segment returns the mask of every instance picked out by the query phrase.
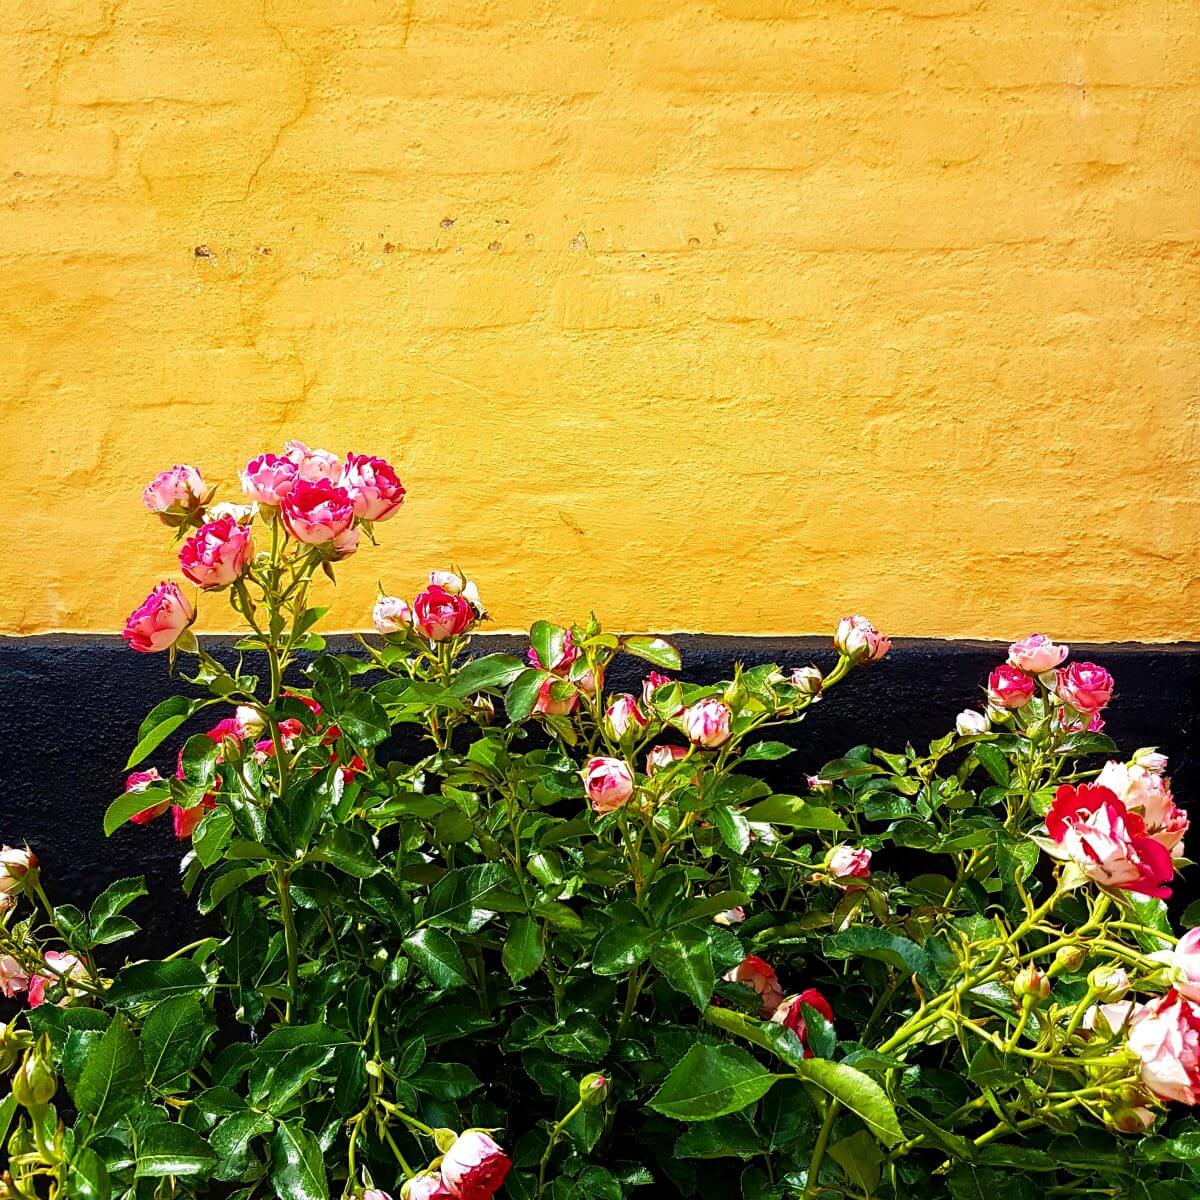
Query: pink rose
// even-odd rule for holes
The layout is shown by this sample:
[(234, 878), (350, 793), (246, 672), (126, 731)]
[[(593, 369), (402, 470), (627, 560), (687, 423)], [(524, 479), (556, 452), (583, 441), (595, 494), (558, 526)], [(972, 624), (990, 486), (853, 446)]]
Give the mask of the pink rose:
[(37, 857), (27, 848), (16, 848), (5, 845), (0, 848), (0, 894), (16, 890), (28, 874), (37, 870)]
[(685, 709), (680, 718), (680, 723), (684, 733), (694, 745), (703, 748), (716, 748), (728, 741), (731, 734), (731, 712), (727, 705), (715, 699), (706, 699), (698, 702)]
[(728, 927), (733, 925), (742, 923), (746, 918), (746, 914), (744, 908), (739, 905), (720, 913), (716, 914), (713, 918), (713, 923), (721, 926)]
[(298, 481), (283, 500), (280, 510), (283, 521), (289, 532), (300, 542), (315, 545), (331, 542), (350, 528), (354, 518), (353, 504), (347, 492), (327, 479), (321, 479), (315, 482)]
[(1109, 761), (1095, 781), (1096, 785), (1110, 789), (1128, 810), (1140, 813), (1145, 823), (1147, 834), (1174, 852), (1176, 858), (1183, 857), (1182, 840), (1188, 829), (1190, 822), (1187, 813), (1174, 802), (1169, 780), (1141, 766)]
[(485, 1132), (478, 1130), (467, 1130), (459, 1136), (443, 1157), (440, 1168), (442, 1180), (451, 1193), (460, 1200), (489, 1200), (500, 1189), (511, 1167), (511, 1161), (498, 1144)]
[(843, 618), (840, 622), (834, 637), (834, 644), (840, 653), (854, 661), (865, 665), (877, 661), (886, 655), (891, 647), (891, 640), (880, 633), (867, 618), (860, 615), (851, 615)]
[(382, 635), (405, 631), (412, 626), (414, 618), (411, 606), (402, 598), (391, 596), (381, 596), (376, 602), (372, 615), (374, 627)]
[(403, 503), (405, 490), (391, 465), (382, 459), (363, 455), (348, 454), (340, 482), (352, 499), (356, 516), (363, 520), (377, 522), (385, 520), (395, 513)]
[(1102, 885), (1166, 899), (1172, 894), (1168, 885), (1175, 871), (1170, 851), (1147, 834), (1141, 816), (1125, 809), (1114, 793), (1107, 788), (1084, 784), (1077, 788), (1069, 785), (1061, 786), (1045, 820), (1051, 843), (1047, 848), (1054, 857), (1078, 863), (1091, 878)]
[[(145, 791), (152, 783), (161, 782), (161, 777), (157, 769), (152, 768), (148, 770), (133, 772), (126, 778), (124, 790), (125, 793)], [(130, 819), (131, 823), (139, 825), (145, 824), (165, 813), (170, 803), (167, 799), (136, 813)]]
[(547, 716), (568, 716), (577, 706), (579, 698), (578, 692), (573, 689), (565, 698), (556, 699), (553, 693), (557, 686), (564, 687), (568, 686), (561, 680), (547, 677), (540, 686), (533, 708), (534, 713)]
[(335, 484), (341, 478), (343, 468), (341, 460), (329, 451), (321, 449), (312, 449), (297, 440), (291, 440), (285, 444), (285, 455), (296, 465), (297, 479), (301, 481), (316, 482), (324, 479)]
[(13, 956), (6, 954), (0, 956), (0, 991), (7, 999), (12, 999), (27, 989), (29, 982), (29, 977)]
[(1141, 1081), (1152, 1093), (1163, 1100), (1174, 1100), (1189, 1105), (1200, 1103), (1200, 1010), (1177, 992), (1173, 990), (1134, 1011), (1130, 1025), (1127, 1047), (1141, 1060)]
[(360, 542), (360, 533), (358, 529), (350, 528), (336, 535), (325, 547), (333, 561), (342, 561), (357, 552)]
[(1011, 665), (1031, 674), (1037, 675), (1058, 667), (1066, 658), (1070, 649), (1064, 645), (1057, 645), (1047, 636), (1035, 633), (1010, 646), (1008, 660)]
[(143, 491), (143, 501), (147, 509), (158, 515), (169, 525), (179, 525), (189, 516), (202, 507), (208, 491), (207, 486), (197, 470), (193, 466), (177, 465), (157, 475)]
[[(392, 1200), (391, 1196), (387, 1193), (379, 1189), (368, 1189), (363, 1192), (360, 1200)], [(414, 1194), (410, 1192), (409, 1198)], [(423, 1176), (416, 1178), (426, 1178)], [(417, 1182), (414, 1178), (413, 1183)]]
[(1112, 697), (1114, 682), (1108, 671), (1092, 662), (1071, 663), (1068, 667), (1057, 670), (1055, 689), (1057, 695), (1063, 702), (1084, 713), (1095, 713), (1106, 707)]
[(414, 622), (417, 630), (431, 641), (440, 642), (456, 637), (468, 631), (476, 621), (476, 612), (464, 597), (450, 593), (438, 585), (431, 585), (416, 596), (413, 603)]
[(43, 958), (48, 973), (37, 973), (28, 980), (27, 995), (29, 1007), (39, 1007), (45, 1000), (46, 989), (64, 981), (68, 988), (60, 1003), (65, 1003), (71, 995), (70, 982), (85, 975), (86, 971), (83, 960), (76, 955), (55, 951), (47, 951)]
[(988, 679), (987, 692), (989, 702), (998, 707), (1011, 710), (1021, 708), (1031, 700), (1036, 690), (1035, 678), (1020, 669), (1009, 664), (1003, 664), (991, 672)]
[(595, 812), (602, 815), (613, 812), (625, 805), (634, 793), (633, 773), (625, 762), (615, 758), (595, 757), (588, 761), (582, 773), (585, 791)]
[(231, 584), (244, 574), (254, 554), (250, 528), (240, 524), (230, 515), (202, 525), (197, 532), (184, 542), (179, 555), (182, 572), (191, 580), (203, 588), (218, 588)]
[(651, 748), (648, 752), (646, 758), (646, 772), (647, 776), (653, 776), (659, 771), (666, 769), (689, 754), (689, 748), (665, 744), (661, 744)]
[(255, 502), (268, 506), (278, 506), (294, 486), (298, 478), (297, 465), (291, 458), (265, 453), (251, 460), (240, 474), (240, 480), (244, 492)]
[[(455, 1200), (454, 1193), (447, 1188), (440, 1174), (436, 1173), (424, 1173), (416, 1176), (407, 1182), (402, 1191), (402, 1200)], [(366, 1195), (363, 1200), (369, 1200)]]
[[(642, 690), (642, 697), (643, 703), (648, 709), (652, 709), (654, 693), (659, 689), (675, 682), (672, 678), (652, 670), (643, 681)], [(677, 710), (676, 714), (683, 711), (682, 707)]]
[(990, 729), (990, 721), (986, 715), (975, 710), (968, 709), (962, 711), (956, 719), (955, 727), (958, 734), (964, 737), (981, 735)]
[(1168, 966), (1173, 986), (1182, 996), (1194, 1002), (1200, 1002), (1200, 926), (1186, 932), (1172, 950), (1158, 953), (1155, 957), (1161, 958)]
[(869, 879), (871, 875), (870, 864), (873, 852), (864, 848), (841, 844), (833, 848), (827, 860), (829, 871), (839, 879)]
[(647, 718), (642, 714), (634, 696), (626, 692), (615, 697), (605, 710), (604, 718), (607, 731), (612, 739), (620, 741), (630, 729), (639, 730), (646, 728)]
[(823, 676), (820, 670), (814, 666), (794, 668), (788, 680), (801, 694), (810, 695), (819, 695), (823, 688)]
[(195, 619), (194, 611), (177, 584), (172, 581), (164, 581), (157, 586), (127, 620), (122, 635), (129, 646), (136, 651), (144, 653), (160, 652), (171, 646)]
[(1154, 748), (1145, 748), (1134, 752), (1132, 758), (1133, 764), (1141, 767), (1152, 774), (1161, 775), (1165, 773), (1169, 764), (1168, 756), (1159, 752)]
[(187, 808), (177, 805), (172, 806), (173, 827), (174, 835), (178, 840), (185, 840), (191, 837), (206, 812), (216, 808), (216, 801), (207, 795), (197, 804)]
[(808, 988), (802, 992), (782, 1000), (770, 1018), (773, 1022), (781, 1025), (795, 1033), (803, 1045), (805, 1059), (813, 1057), (807, 1038), (807, 1028), (803, 1013), (802, 1006), (807, 1005), (819, 1013), (828, 1021), (832, 1022), (834, 1018), (833, 1010), (828, 1002), (816, 988)]
[(775, 971), (766, 961), (754, 955), (749, 955), (739, 965), (725, 974), (722, 978), (727, 982), (740, 984), (752, 988), (758, 995), (760, 1002), (760, 1013), (763, 1019), (768, 1019), (775, 1013), (783, 999), (783, 993)]

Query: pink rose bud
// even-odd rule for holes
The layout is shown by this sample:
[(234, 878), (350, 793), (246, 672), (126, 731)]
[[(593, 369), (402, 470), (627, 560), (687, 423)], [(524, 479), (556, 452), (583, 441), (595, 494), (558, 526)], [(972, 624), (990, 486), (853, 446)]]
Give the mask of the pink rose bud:
[(243, 705), (236, 708), (234, 718), (242, 739), (256, 739), (265, 727), (265, 720), (262, 714), (258, 709), (248, 705)]
[(325, 548), (333, 561), (342, 561), (357, 552), (360, 542), (360, 534), (357, 529), (352, 528), (343, 531), (334, 537), (331, 542), (327, 543)]
[(1013, 986), (1014, 995), (1020, 1000), (1028, 999), (1033, 1005), (1045, 999), (1050, 995), (1051, 987), (1050, 981), (1041, 970), (1033, 964), (1029, 964), (1016, 975)]
[(13, 999), (27, 989), (30, 978), (13, 956), (5, 954), (0, 956), (0, 993), (9, 999)]
[(462, 597), (470, 603), (478, 618), (482, 620), (487, 617), (487, 613), (483, 605), (479, 591), (474, 581), (467, 580), (461, 592)]
[(332, 541), (349, 529), (354, 519), (353, 504), (347, 492), (327, 479), (321, 479), (315, 482), (298, 481), (281, 503), (280, 514), (289, 533), (304, 544), (319, 545)]
[(648, 719), (642, 714), (634, 696), (626, 692), (615, 697), (605, 711), (604, 718), (607, 732), (613, 740), (620, 741), (631, 728), (636, 732), (646, 727)]
[(459, 574), (451, 570), (432, 570), (429, 574), (429, 585), (440, 587), (447, 592), (456, 596), (463, 593), (467, 581)]
[(383, 459), (362, 455), (348, 454), (340, 480), (341, 486), (347, 490), (353, 500), (355, 515), (364, 521), (375, 522), (386, 520), (400, 508), (405, 496), (405, 490), (392, 466)]
[(802, 694), (809, 695), (819, 695), (823, 687), (823, 676), (820, 670), (814, 666), (807, 666), (794, 669), (789, 678), (789, 682)]
[[(447, 1189), (440, 1174), (436, 1173), (425, 1173), (416, 1176), (405, 1184), (401, 1190), (401, 1200), (455, 1200), (454, 1193)], [(376, 1193), (386, 1200), (391, 1200), (383, 1193)], [(370, 1200), (370, 1194), (364, 1196), (363, 1200)]]
[(1036, 679), (1020, 669), (1009, 664), (1002, 664), (991, 672), (988, 679), (987, 694), (990, 702), (998, 707), (1014, 710), (1022, 707), (1032, 699), (1036, 690)]
[(1119, 1132), (1130, 1134), (1144, 1133), (1152, 1127), (1156, 1119), (1155, 1113), (1143, 1105), (1118, 1105), (1107, 1112), (1106, 1117)]
[(1132, 757), (1132, 763), (1155, 775), (1163, 775), (1167, 769), (1169, 764), (1168, 756), (1159, 752), (1154, 747), (1136, 750)]
[(741, 906), (737, 906), (733, 908), (717, 914), (713, 918), (713, 923), (726, 927), (742, 923), (746, 917), (745, 909)]
[(857, 663), (867, 664), (877, 661), (886, 655), (891, 647), (891, 641), (877, 630), (868, 619), (860, 615), (851, 615), (843, 618), (839, 624), (834, 639), (834, 644), (840, 653)]
[[(379, 1189), (369, 1189), (362, 1193), (361, 1200), (392, 1200), (389, 1194)], [(411, 1192), (406, 1193), (403, 1189), (401, 1195), (407, 1200), (412, 1196)], [(424, 1176), (418, 1176), (411, 1182), (415, 1183), (417, 1179), (427, 1178)], [(421, 1193), (422, 1198), (430, 1193)]]
[(231, 518), (240, 525), (251, 525), (259, 509), (257, 504), (238, 504), (230, 502), (220, 502), (207, 507), (205, 511), (206, 520), (212, 522), (227, 517)]
[(196, 533), (186, 540), (181, 548), (179, 558), (182, 571), (193, 582), (206, 589), (224, 587), (236, 581), (246, 572), (254, 553), (250, 529), (240, 524), (232, 516), (227, 516), (203, 524)]
[(633, 795), (635, 784), (632, 772), (624, 761), (614, 758), (597, 757), (589, 760), (582, 773), (585, 791), (595, 812), (602, 815), (613, 812), (625, 805)]
[(578, 704), (579, 694), (573, 688), (566, 697), (555, 698), (556, 684), (559, 688), (566, 686), (559, 679), (547, 678), (541, 684), (533, 708), (535, 714), (547, 716), (568, 716)]
[(5, 845), (0, 848), (0, 894), (15, 891), (29, 873), (37, 871), (37, 858), (28, 848), (16, 848)]
[(658, 772), (669, 767), (689, 754), (689, 748), (665, 744), (661, 744), (651, 748), (648, 752), (646, 758), (646, 774), (652, 777)]
[(990, 730), (990, 721), (986, 715), (975, 710), (968, 709), (962, 711), (956, 719), (955, 727), (958, 734), (964, 737), (982, 735)]
[(285, 449), (286, 456), (296, 465), (298, 480), (310, 482), (325, 480), (335, 483), (339, 481), (343, 469), (341, 460), (329, 451), (321, 449), (312, 449), (296, 439), (286, 442)]
[(652, 670), (643, 681), (642, 692), (643, 703), (649, 710), (652, 706), (654, 693), (660, 688), (675, 682), (672, 678)]
[(501, 1148), (487, 1133), (480, 1130), (467, 1130), (459, 1136), (443, 1157), (440, 1170), (444, 1185), (460, 1200), (489, 1200), (501, 1187), (511, 1167), (511, 1161)]
[(157, 586), (127, 620), (122, 635), (129, 646), (136, 651), (144, 653), (160, 652), (170, 647), (191, 624), (196, 614), (176, 583), (166, 580)]
[(158, 515), (169, 525), (178, 525), (202, 507), (208, 491), (207, 486), (197, 470), (193, 466), (177, 465), (159, 474), (143, 491), (143, 501), (147, 509)]
[(865, 880), (871, 877), (870, 864), (873, 852), (864, 848), (841, 844), (832, 849), (827, 859), (827, 865), (832, 875), (839, 879), (858, 879)]
[(680, 724), (685, 734), (694, 745), (704, 748), (716, 748), (728, 741), (731, 735), (731, 711), (725, 704), (715, 699), (707, 699), (698, 702), (685, 709), (680, 718)]
[(1112, 697), (1114, 682), (1108, 671), (1094, 663), (1071, 663), (1067, 668), (1060, 668), (1056, 673), (1055, 691), (1061, 701), (1084, 713), (1095, 713), (1106, 707)]
[(1089, 975), (1088, 980), (1090, 986), (1096, 991), (1098, 1001), (1106, 1003), (1122, 1000), (1130, 988), (1130, 979), (1124, 968), (1119, 966), (1096, 967)]
[(290, 458), (269, 453), (265, 453), (251, 460), (240, 474), (240, 479), (243, 490), (251, 499), (260, 504), (272, 507), (279, 506), (298, 480), (297, 464)]
[(832, 1022), (834, 1018), (833, 1010), (828, 1002), (816, 988), (808, 988), (802, 992), (782, 1000), (770, 1018), (773, 1022), (781, 1025), (795, 1033), (803, 1045), (805, 1059), (813, 1057), (813, 1053), (808, 1044), (807, 1027), (803, 1013), (803, 1006), (806, 1005), (819, 1013), (828, 1021)]
[(771, 1018), (784, 998), (775, 970), (766, 961), (754, 955), (749, 955), (739, 965), (726, 973), (722, 978), (727, 982), (740, 984), (753, 989), (758, 995), (760, 1002), (760, 1013), (763, 1019)]
[(819, 774), (809, 774), (805, 776), (806, 785), (810, 792), (817, 793), (832, 791), (832, 781), (822, 779)]
[(450, 593), (439, 585), (431, 584), (427, 589), (416, 596), (413, 605), (415, 627), (422, 635), (435, 642), (445, 641), (467, 632), (475, 624), (476, 614), (470, 603), (461, 596)]
[(1141, 1061), (1141, 1082), (1157, 1097), (1190, 1105), (1200, 1104), (1200, 1011), (1187, 999), (1174, 990), (1135, 1010), (1129, 1024), (1128, 1047)]
[[(151, 784), (163, 781), (157, 769), (134, 772), (127, 776), (124, 789), (125, 793), (145, 791)], [(138, 825), (146, 824), (164, 814), (170, 804), (169, 800), (164, 800), (138, 812), (129, 818), (131, 823)]]
[(1044, 635), (1036, 633), (1010, 646), (1008, 661), (1011, 665), (1031, 674), (1038, 675), (1058, 667), (1068, 657), (1069, 649), (1066, 645), (1057, 645), (1049, 638)]
[(381, 634), (391, 634), (405, 631), (411, 627), (414, 619), (412, 608), (404, 599), (393, 596), (382, 596), (376, 601), (372, 616), (374, 627)]
[(1139, 814), (1145, 825), (1145, 832), (1173, 852), (1175, 858), (1183, 857), (1182, 841), (1190, 825), (1188, 814), (1175, 803), (1169, 780), (1139, 765), (1109, 761), (1095, 780), (1097, 786), (1106, 787), (1114, 793), (1128, 811)]

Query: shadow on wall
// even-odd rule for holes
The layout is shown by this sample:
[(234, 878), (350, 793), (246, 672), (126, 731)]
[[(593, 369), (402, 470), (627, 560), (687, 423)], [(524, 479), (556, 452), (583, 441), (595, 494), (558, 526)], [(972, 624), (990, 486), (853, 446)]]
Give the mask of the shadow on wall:
[[(165, 952), (202, 928), (191, 902), (176, 883), (183, 845), (173, 839), (169, 820), (143, 828), (127, 826), (106, 840), (100, 827), (105, 807), (122, 790), (125, 763), (145, 712), (168, 694), (191, 691), (190, 685), (168, 678), (166, 657), (132, 654), (118, 637), (58, 636), (0, 639), (0, 758), (5, 786), (0, 797), (0, 842), (29, 842), (41, 860), (51, 898), (57, 902), (86, 903), (114, 877), (144, 873), (155, 905), (141, 901), (142, 936), (117, 950), (133, 957)], [(782, 790), (804, 792), (803, 776), (861, 741), (897, 750), (910, 740), (920, 745), (949, 730), (961, 708), (980, 705), (985, 675), (1007, 652), (999, 643), (901, 641), (882, 663), (856, 672), (786, 736), (799, 752), (769, 769), (772, 782)], [(1176, 799), (1200, 814), (1192, 799), (1200, 788), (1200, 645), (1151, 646), (1111, 644), (1072, 647), (1073, 660), (1102, 662), (1117, 679), (1117, 695), (1107, 713), (1108, 731), (1126, 756), (1140, 746), (1156, 745), (1169, 754)], [(684, 657), (684, 678), (697, 683), (727, 677), (734, 663), (831, 666), (837, 657), (824, 639), (672, 637)], [(177, 745), (215, 719), (209, 710), (145, 763), (169, 775)], [(618, 661), (607, 682), (611, 691), (637, 690), (646, 665), (626, 657)], [(493, 636), (475, 640), (489, 651), (523, 649), (520, 638)], [(1178, 900), (1200, 896), (1199, 866), (1184, 874)], [(216, 657), (229, 660), (232, 639), (209, 638), (204, 645)], [(398, 736), (382, 750), (395, 758), (414, 748)], [(339, 650), (354, 650), (347, 638)]]

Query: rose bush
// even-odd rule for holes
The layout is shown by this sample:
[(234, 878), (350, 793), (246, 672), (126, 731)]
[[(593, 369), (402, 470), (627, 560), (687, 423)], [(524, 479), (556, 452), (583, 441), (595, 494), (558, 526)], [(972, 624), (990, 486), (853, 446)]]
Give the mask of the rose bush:
[[(11, 1088), (0, 1106), (7, 1197), (421, 1200), (620, 1200), (629, 1195), (788, 1198), (1122, 1196), (1177, 1200), (1198, 1194), (1200, 1127), (1186, 1109), (1200, 1098), (1200, 944), (1195, 930), (1176, 939), (1164, 904), (1183, 859), (1188, 823), (1154, 749), (1123, 757), (1100, 729), (1116, 687), (1108, 673), (1038, 634), (1015, 644), (952, 730), (924, 749), (855, 747), (834, 762), (791, 770), (789, 733), (856, 668), (876, 669), (891, 643), (860, 615), (840, 621), (828, 670), (797, 663), (741, 669), (716, 685), (685, 682), (677, 652), (664, 640), (537, 621), (523, 653), (471, 654), (470, 637), (487, 615), (477, 587), (458, 570), (436, 570), (412, 599), (382, 595), (356, 654), (329, 649), (312, 589), (401, 509), (405, 489), (385, 460), (291, 444), (239, 473), (247, 504), (220, 503), (194, 467), (175, 467), (146, 488), (146, 502), (180, 540), (180, 566), (206, 602), (223, 595), (246, 628), (233, 656), (213, 657), (193, 635), (194, 605), (175, 582), (161, 583), (128, 622), (130, 647), (190, 664), (185, 689), (147, 714), (104, 827), (180, 839), (183, 880), (211, 931), (160, 960), (123, 961), (112, 947), (137, 932), (131, 906), (150, 912), (139, 877), (112, 883), (85, 911), (50, 900), (34, 851), (0, 850), (0, 988), (12, 1010), (0, 1046)], [(650, 666), (641, 687), (609, 688), (634, 658)]]

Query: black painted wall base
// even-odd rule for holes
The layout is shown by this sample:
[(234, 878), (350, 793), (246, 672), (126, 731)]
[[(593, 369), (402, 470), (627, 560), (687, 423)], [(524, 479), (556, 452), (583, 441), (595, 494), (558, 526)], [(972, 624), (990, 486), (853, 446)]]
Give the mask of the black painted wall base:
[[(156, 904), (139, 906), (143, 923), (153, 911), (155, 924), (130, 952), (147, 954), (187, 940), (199, 920), (175, 883), (182, 850), (166, 820), (144, 828), (127, 827), (105, 840), (101, 827), (102, 813), (123, 786), (123, 768), (143, 716), (157, 701), (189, 686), (167, 678), (166, 655), (142, 656), (128, 650), (118, 637), (56, 636), (0, 639), (0, 843), (29, 842), (41, 860), (49, 894), (57, 901), (86, 902), (114, 877), (144, 872)], [(961, 708), (980, 705), (987, 672), (1003, 660), (1007, 648), (999, 643), (900, 640), (884, 662), (858, 671), (828, 696), (790, 737), (800, 751), (776, 768), (794, 774), (793, 790), (802, 790), (800, 777), (860, 741), (891, 749), (946, 733)], [(1200, 787), (1200, 644), (1160, 646), (1110, 644), (1073, 647), (1073, 659), (1098, 661), (1116, 676), (1118, 695), (1106, 714), (1109, 732), (1125, 752), (1155, 744), (1169, 754), (1177, 801), (1200, 812), (1193, 799)], [(684, 655), (684, 678), (698, 683), (728, 676), (734, 663), (832, 666), (835, 656), (825, 639), (680, 636), (671, 638)], [(616, 664), (608, 683), (613, 690), (636, 690), (646, 665), (627, 657)], [(524, 640), (496, 635), (480, 638), (482, 652), (523, 647)], [(167, 775), (184, 732), (151, 760)], [(1178, 894), (1200, 895), (1199, 866), (1186, 875)], [(210, 638), (204, 644), (217, 658), (229, 658), (231, 639)], [(206, 729), (215, 720), (209, 710), (196, 723)]]

